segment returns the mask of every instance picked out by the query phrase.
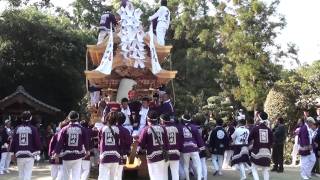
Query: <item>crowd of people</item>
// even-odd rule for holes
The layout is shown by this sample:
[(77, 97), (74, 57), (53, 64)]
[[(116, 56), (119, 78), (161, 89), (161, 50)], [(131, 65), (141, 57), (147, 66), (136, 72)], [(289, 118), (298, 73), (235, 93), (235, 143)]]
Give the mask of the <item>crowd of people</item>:
[[(101, 121), (91, 125), (88, 121), (82, 120), (77, 112), (71, 111), (65, 120), (60, 123), (56, 133), (52, 137), (49, 145), (48, 154), (50, 158), (52, 179), (61, 180), (84, 180), (88, 179), (91, 167), (97, 165), (99, 166), (98, 180), (110, 179), (115, 180), (122, 179), (124, 167), (134, 141), (138, 143), (137, 153), (146, 156), (150, 180), (167, 180), (170, 174), (172, 180), (184, 179), (189, 180), (192, 173), (197, 180), (207, 179), (207, 160), (211, 158), (214, 176), (223, 176), (223, 168), (230, 166), (239, 171), (239, 180), (247, 179), (248, 174), (252, 174), (254, 180), (259, 180), (258, 170), (262, 170), (263, 179), (268, 180), (271, 163), (273, 160), (273, 167), (271, 171), (283, 172), (283, 154), (286, 141), (286, 130), (284, 119), (278, 118), (276, 125), (271, 130), (267, 112), (261, 111), (256, 114), (255, 119), (247, 118), (241, 113), (226, 126), (226, 122), (219, 118), (215, 118), (215, 126), (205, 131), (202, 125), (190, 115), (186, 113), (178, 119), (168, 93), (164, 92), (160, 97), (158, 105), (146, 98), (141, 99), (139, 108), (135, 108), (139, 102), (129, 102), (126, 98), (122, 99), (121, 104), (116, 106), (110, 102), (104, 104), (103, 116)], [(5, 121), (6, 131), (2, 131), (0, 173), (7, 173), (11, 157), (17, 162), (20, 180), (27, 180), (31, 178), (33, 164), (41, 149), (41, 142), (38, 129), (31, 124), (32, 114), (28, 111), (21, 114), (21, 123), (11, 132), (9, 121)], [(312, 175), (312, 170), (317, 162), (320, 140), (319, 121), (307, 116), (299, 125), (295, 131), (298, 141), (298, 153), (301, 157), (301, 179), (309, 179)], [(131, 109), (140, 109), (133, 120), (132, 115), (136, 113)]]

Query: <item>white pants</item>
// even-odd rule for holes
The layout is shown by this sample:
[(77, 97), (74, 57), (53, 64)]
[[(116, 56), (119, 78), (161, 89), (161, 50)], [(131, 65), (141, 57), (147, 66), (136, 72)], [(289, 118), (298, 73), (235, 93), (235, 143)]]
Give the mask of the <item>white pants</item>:
[(98, 180), (115, 180), (116, 178), (115, 179), (117, 172), (117, 168), (118, 170), (119, 163), (103, 163), (99, 165), (99, 173)]
[(17, 163), (19, 175), (19, 180), (31, 180), (32, 173), (32, 169), (34, 164), (34, 158), (17, 158)]
[(148, 169), (150, 180), (166, 180), (168, 178), (168, 174), (169, 173), (165, 174), (167, 172), (167, 168), (166, 164), (164, 160), (161, 161), (149, 163), (146, 165), (148, 165)]
[(185, 173), (186, 179), (186, 180), (190, 180), (189, 173), (190, 158), (191, 158), (196, 170), (197, 180), (201, 180), (202, 176), (202, 167), (200, 157), (198, 152), (193, 152), (189, 153), (182, 153), (183, 161), (183, 168)]
[(93, 91), (95, 92), (90, 92), (90, 102), (91, 106), (94, 106), (99, 102), (100, 98), (100, 91)]
[(183, 158), (184, 157), (180, 156), (179, 167), (179, 179), (181, 180), (185, 180), (186, 178), (186, 174), (185, 176), (186, 173), (184, 171)]
[(63, 160), (63, 180), (80, 180), (81, 175), (81, 171), (82, 159), (77, 159), (79, 160)]
[(251, 168), (252, 172), (252, 173), (254, 180), (259, 180), (258, 169), (258, 167), (262, 169), (263, 175), (263, 179), (265, 180), (269, 180), (270, 175), (269, 174), (269, 167), (264, 167), (258, 166), (253, 163), (252, 164)]
[(226, 150), (224, 154), (224, 156), (223, 167), (222, 165), (223, 169), (230, 168), (232, 167), (229, 165), (229, 164), (231, 160), (232, 154), (233, 156), (233, 151), (231, 150)]
[(235, 165), (236, 169), (240, 171), (240, 180), (242, 180), (246, 179), (245, 168), (245, 164), (244, 163), (240, 163)]
[(309, 155), (305, 156), (301, 156), (301, 167), (300, 165), (301, 173), (301, 177), (311, 177), (311, 172), (316, 161), (316, 158), (314, 153), (313, 152)]
[(105, 31), (107, 30), (102, 30), (99, 32), (97, 45), (102, 43), (108, 34), (109, 34), (110, 30)]
[(89, 176), (91, 167), (91, 164), (89, 160), (82, 160), (81, 171), (81, 180), (87, 180)]
[(62, 172), (63, 174), (62, 170), (63, 172), (62, 168), (62, 165), (56, 164), (52, 164), (51, 167), (51, 174), (52, 180), (61, 180), (62, 178)]
[(98, 148), (93, 148), (93, 155), (94, 153), (93, 159), (91, 163), (93, 164), (91, 165), (95, 167), (96, 166), (97, 166), (100, 159), (99, 158), (100, 153)]
[(166, 162), (165, 172), (164, 175), (166, 175), (167, 173), (167, 176), (163, 177), (166, 179), (164, 180), (168, 180), (168, 168), (169, 166), (171, 171), (172, 180), (179, 180), (179, 160), (173, 160), (171, 161)]
[(159, 21), (156, 28), (157, 37), (157, 41), (159, 45), (164, 46), (165, 44), (165, 37), (167, 29), (166, 25), (162, 25), (161, 21), (160, 23)]
[(215, 171), (219, 173), (220, 174), (221, 174), (223, 162), (224, 161), (224, 157), (223, 155), (213, 154), (212, 155), (212, 163)]
[(200, 159), (201, 161), (202, 172), (201, 175), (202, 173), (202, 178), (203, 180), (207, 180), (207, 171), (206, 158), (202, 158)]
[[(293, 147), (292, 153), (291, 154), (292, 158), (292, 162), (291, 165), (294, 166), (296, 165), (297, 158), (299, 150), (299, 145), (298, 144), (294, 144)], [(300, 162), (301, 164), (301, 161)]]
[(122, 180), (123, 172), (124, 165), (119, 165), (117, 171), (116, 180)]
[(11, 158), (11, 153), (9, 152), (4, 152), (2, 153), (1, 154), (0, 167), (0, 171), (4, 171), (8, 170), (9, 166), (10, 166)]

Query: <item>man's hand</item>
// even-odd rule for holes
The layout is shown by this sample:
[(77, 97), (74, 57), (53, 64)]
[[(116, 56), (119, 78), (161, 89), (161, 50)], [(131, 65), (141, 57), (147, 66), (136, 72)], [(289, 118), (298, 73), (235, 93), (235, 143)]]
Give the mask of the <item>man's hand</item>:
[(90, 155), (90, 151), (86, 151), (86, 157), (89, 157)]
[(11, 156), (11, 161), (16, 162), (16, 157), (13, 153)]
[(55, 160), (55, 164), (59, 164), (59, 158), (58, 154), (54, 153), (53, 157), (51, 157)]

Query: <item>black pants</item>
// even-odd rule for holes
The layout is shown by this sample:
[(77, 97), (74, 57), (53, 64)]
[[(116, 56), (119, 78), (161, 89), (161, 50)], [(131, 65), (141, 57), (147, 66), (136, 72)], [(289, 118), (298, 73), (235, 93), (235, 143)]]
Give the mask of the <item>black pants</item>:
[(283, 158), (284, 150), (284, 144), (274, 144), (273, 146), (272, 159), (275, 166), (277, 168), (283, 169), (283, 165), (284, 157)]

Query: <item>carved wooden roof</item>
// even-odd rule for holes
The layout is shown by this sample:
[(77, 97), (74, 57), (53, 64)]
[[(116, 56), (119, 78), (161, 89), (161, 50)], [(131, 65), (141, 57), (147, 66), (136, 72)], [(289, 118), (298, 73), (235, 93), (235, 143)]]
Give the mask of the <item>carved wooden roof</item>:
[[(91, 61), (93, 65), (97, 66), (99, 65), (101, 61), (107, 45), (107, 41), (105, 39), (102, 44), (96, 45), (87, 45), (88, 57)], [(161, 46), (157, 44), (155, 44), (156, 50), (160, 64), (162, 64), (168, 56), (169, 55), (172, 48), (172, 46)], [(118, 36), (114, 37), (114, 48), (115, 46), (114, 60), (118, 60), (119, 61), (115, 61), (113, 67), (114, 67), (118, 66), (123, 64), (120, 62), (125, 62), (125, 60), (120, 52), (121, 52), (120, 47), (119, 49), (118, 44), (120, 44), (120, 41), (118, 37), (116, 37)], [(147, 53), (145, 61), (146, 61), (145, 65), (147, 66), (145, 67), (151, 67), (151, 59), (150, 54), (147, 54), (151, 51), (149, 49), (149, 45), (150, 39), (148, 35), (144, 38), (145, 45), (146, 44), (145, 48)], [(129, 60), (129, 66), (133, 66), (134, 60), (130, 59)], [(105, 38), (108, 39), (108, 38), (109, 37)]]
[[(92, 83), (104, 89), (118, 89), (118, 87), (122, 78), (129, 78), (137, 81), (137, 89), (142, 90), (155, 89), (175, 78), (177, 71), (173, 71), (161, 70), (158, 74), (154, 75), (151, 70), (152, 69), (149, 45), (150, 39), (148, 35), (144, 38), (146, 51), (145, 68), (134, 68), (134, 59), (125, 59), (121, 53), (121, 49), (116, 45), (120, 44), (120, 40), (118, 36), (114, 36), (114, 41), (115, 45), (113, 62), (112, 67), (112, 72), (110, 75), (106, 75), (97, 71), (85, 71), (85, 74), (90, 83)], [(101, 60), (105, 51), (108, 37), (99, 45), (87, 45), (87, 57), (91, 60), (92, 64), (96, 66), (100, 65)], [(169, 55), (172, 48), (172, 46), (162, 46), (155, 44), (156, 49), (158, 57), (159, 63), (162, 64)]]

